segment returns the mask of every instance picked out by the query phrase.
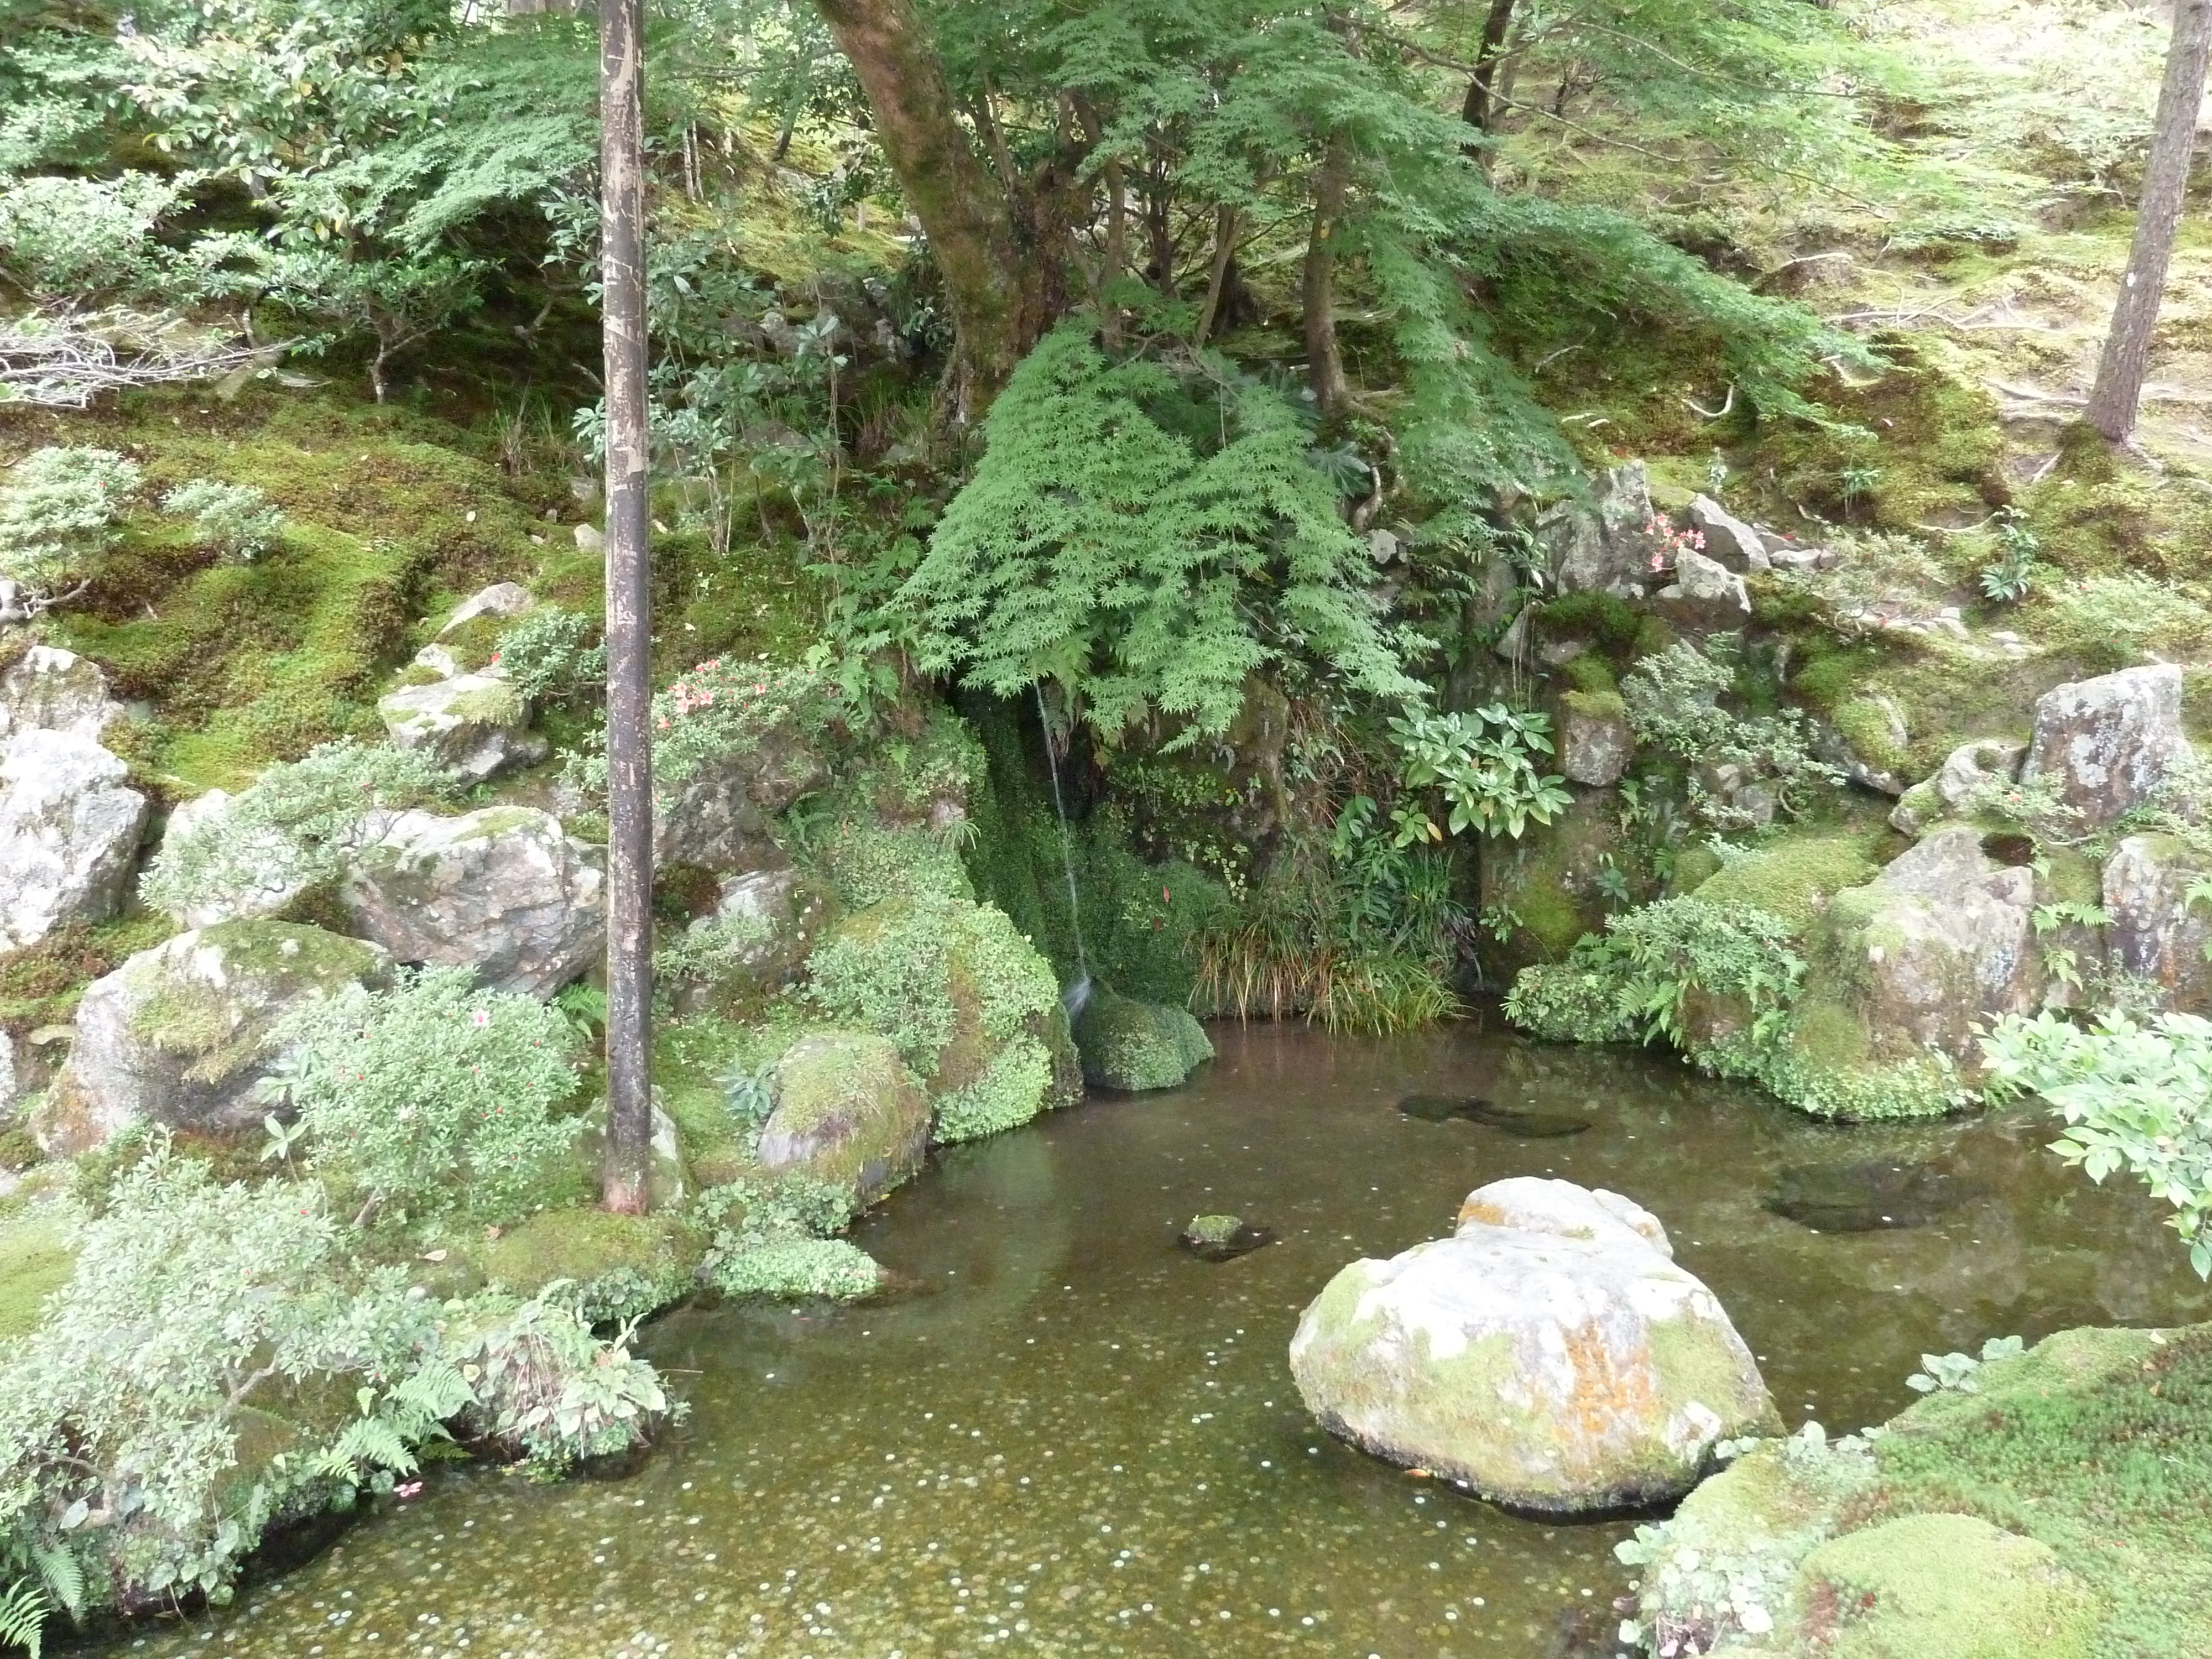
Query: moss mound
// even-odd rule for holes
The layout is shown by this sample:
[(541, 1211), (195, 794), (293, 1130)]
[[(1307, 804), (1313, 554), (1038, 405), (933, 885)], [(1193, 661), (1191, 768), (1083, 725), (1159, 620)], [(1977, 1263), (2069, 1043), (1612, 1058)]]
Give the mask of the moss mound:
[(793, 1170), (846, 1188), (863, 1205), (911, 1176), (921, 1166), (928, 1136), (931, 1113), (920, 1085), (890, 1039), (872, 1033), (830, 1032), (804, 1036), (782, 1055), (773, 1073), (774, 1110), (762, 1130), (758, 1152), (763, 1164), (779, 1172)]
[(527, 1297), (562, 1280), (569, 1287), (557, 1298), (594, 1324), (641, 1316), (680, 1298), (690, 1290), (701, 1253), (696, 1240), (679, 1221), (667, 1215), (617, 1215), (594, 1207), (544, 1211), (487, 1243), (480, 1263), (486, 1279)]
[(70, 1282), (76, 1255), (65, 1225), (48, 1209), (21, 1211), (0, 1226), (0, 1340), (26, 1334), (38, 1324), (45, 1298)]
[(1803, 1564), (1798, 1591), (1807, 1638), (1832, 1659), (2012, 1659), (2031, 1653), (2041, 1659), (2075, 1659), (2087, 1652), (2086, 1640), (2096, 1620), (2096, 1604), (2046, 1545), (1998, 1528), (1974, 1516), (1937, 1513), (1906, 1516), (1836, 1539), (1814, 1549)]
[(1694, 896), (1709, 902), (1748, 903), (1779, 917), (1802, 931), (1834, 893), (1871, 882), (1881, 866), (1857, 838), (1814, 835), (1774, 842), (1731, 859), (1696, 888)]
[(1074, 1036), (1086, 1084), (1129, 1093), (1169, 1088), (1181, 1085), (1199, 1065), (1213, 1057), (1214, 1049), (1201, 1025), (1187, 1010), (1125, 997), (1102, 986), (1093, 988), (1075, 1024)]

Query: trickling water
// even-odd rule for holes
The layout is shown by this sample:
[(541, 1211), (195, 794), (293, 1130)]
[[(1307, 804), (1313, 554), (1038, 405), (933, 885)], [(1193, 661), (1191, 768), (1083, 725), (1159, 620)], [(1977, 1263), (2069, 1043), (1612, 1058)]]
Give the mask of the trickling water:
[(1072, 844), (1051, 723), (1040, 683), (1035, 689), (1044, 747), (1050, 777), (1063, 859), (1063, 868), (1070, 904), (1071, 926), (1077, 957), (1077, 977), (1062, 993), (1063, 1006), (1071, 1020), (1080, 1013), (1091, 994), (1091, 983), (1082, 933), (1077, 879), (1073, 870)]
[[(1180, 1091), (1094, 1101), (990, 1140), (945, 1150), (854, 1232), (911, 1289), (873, 1306), (738, 1305), (680, 1311), (647, 1328), (644, 1346), (693, 1413), (630, 1479), (543, 1485), (487, 1468), (434, 1468), (412, 1501), (382, 1500), (325, 1554), (283, 1578), (247, 1584), (231, 1608), (124, 1638), (120, 1659), (969, 1659), (979, 1654), (1133, 1659), (1540, 1659), (1610, 1653), (1628, 1571), (1610, 1553), (1626, 1526), (1525, 1521), (1366, 1458), (1318, 1431), (1291, 1387), (1285, 1348), (1300, 1310), (1342, 1265), (1446, 1233), (1467, 1191), (1503, 1176), (1551, 1174), (1625, 1193), (1659, 1215), (1682, 1262), (1711, 1285), (1757, 1354), (1787, 1421), (1850, 1431), (1905, 1407), (1919, 1357), (2084, 1323), (2174, 1324), (2212, 1313), (2159, 1206), (2124, 1181), (2094, 1187), (2044, 1150), (2053, 1125), (2033, 1114), (1890, 1129), (1838, 1130), (1638, 1053), (1547, 1049), (1461, 1030), (1370, 1042), (1273, 1026), (1214, 1028), (1220, 1059)], [(1177, 1246), (1177, 1231), (1197, 1212), (1234, 1213), (1275, 1234), (1267, 1247), (1216, 1265)], [(1409, 1094), (1491, 1102), (1497, 1121), (1401, 1111)], [(1528, 1139), (1515, 1113), (1586, 1119), (1582, 1133)], [(1883, 1207), (1890, 1225), (1827, 1231), (1858, 1198)], [(1770, 1208), (1809, 1192), (1820, 1198), (1819, 1230)]]

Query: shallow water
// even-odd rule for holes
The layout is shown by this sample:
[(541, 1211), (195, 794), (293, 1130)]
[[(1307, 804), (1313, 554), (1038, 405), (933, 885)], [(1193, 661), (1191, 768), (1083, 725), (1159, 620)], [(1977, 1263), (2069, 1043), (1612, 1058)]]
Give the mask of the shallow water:
[[(2131, 1187), (2096, 1189), (2040, 1149), (2049, 1124), (2021, 1115), (1909, 1130), (1828, 1130), (1657, 1058), (1531, 1048), (1468, 1032), (1358, 1042), (1291, 1029), (1217, 1030), (1220, 1057), (1194, 1085), (1165, 1096), (1099, 1101), (983, 1145), (952, 1150), (860, 1226), (858, 1241), (921, 1290), (872, 1308), (685, 1310), (655, 1324), (645, 1346), (694, 1406), (690, 1419), (638, 1474), (621, 1481), (538, 1486), (498, 1470), (435, 1473), (414, 1501), (386, 1501), (321, 1558), (281, 1580), (249, 1585), (231, 1609), (122, 1644), (149, 1655), (321, 1656), (884, 1659), (993, 1653), (1153, 1656), (1334, 1655), (1399, 1659), (1611, 1653), (1611, 1642), (1571, 1648), (1569, 1629), (1609, 1634), (1626, 1575), (1609, 1553), (1626, 1525), (1532, 1523), (1364, 1458), (1316, 1432), (1291, 1389), (1285, 1352), (1299, 1310), (1341, 1264), (1445, 1233), (1466, 1191), (1508, 1174), (1553, 1174), (1627, 1193), (1660, 1215), (1682, 1261), (1715, 1288), (1759, 1356), (1787, 1419), (1850, 1430), (1900, 1409), (1919, 1355), (2088, 1322), (2171, 1322), (2212, 1316), (2212, 1304), (2156, 1209)], [(1764, 1208), (1786, 1168), (1875, 1161), (1939, 1166), (1960, 1202), (1918, 1225), (1821, 1234)], [(1420, 1121), (1396, 1103), (1422, 1091), (1590, 1118), (1588, 1133), (1534, 1141), (1468, 1121)], [(1231, 1261), (1209, 1264), (1176, 1246), (1182, 1224), (1212, 1211), (1272, 1228), (1278, 1242)]]

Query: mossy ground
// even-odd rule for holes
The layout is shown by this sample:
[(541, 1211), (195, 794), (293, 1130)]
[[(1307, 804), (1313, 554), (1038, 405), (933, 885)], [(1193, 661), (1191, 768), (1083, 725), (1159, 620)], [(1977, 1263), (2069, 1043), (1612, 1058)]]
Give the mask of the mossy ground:
[(76, 1259), (64, 1220), (49, 1206), (19, 1206), (0, 1218), (0, 1340), (26, 1334), (37, 1325), (46, 1297), (69, 1282)]

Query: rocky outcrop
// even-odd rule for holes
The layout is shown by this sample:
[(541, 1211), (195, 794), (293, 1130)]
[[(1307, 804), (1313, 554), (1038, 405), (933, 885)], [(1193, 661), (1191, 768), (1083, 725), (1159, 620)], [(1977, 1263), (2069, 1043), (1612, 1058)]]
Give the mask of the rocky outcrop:
[(182, 933), (131, 959), (87, 988), (77, 1009), (72, 1050), (33, 1121), (40, 1146), (52, 1155), (76, 1154), (100, 1146), (134, 1121), (211, 1131), (250, 1128), (270, 1110), (255, 1089), (280, 1057), (270, 1030), (282, 1014), (305, 999), (333, 994), (349, 985), (388, 983), (392, 958), (379, 946), (311, 927), (262, 921), (227, 923)]
[(1728, 629), (1740, 626), (1750, 616), (1751, 604), (1743, 578), (1719, 562), (1693, 550), (1685, 550), (1677, 553), (1672, 584), (1661, 589), (1656, 596), (1663, 614), (1670, 614), (1686, 625), (1705, 629)]
[(1890, 816), (1889, 823), (1903, 834), (1917, 835), (1935, 823), (1969, 814), (1986, 804), (2000, 802), (2004, 790), (2017, 782), (2027, 745), (2000, 739), (1979, 739), (1955, 747), (1934, 775), (1905, 791)]
[(2106, 934), (2111, 964), (2126, 973), (2157, 981), (2163, 990), (2165, 1006), (2178, 1012), (2212, 1015), (2212, 963), (2206, 959), (2206, 946), (2212, 942), (2212, 910), (2188, 901), (2189, 888), (2212, 872), (2212, 864), (2176, 836), (2144, 834), (2123, 839), (2106, 862), (2102, 874), (2102, 905), (2109, 919)]
[(1624, 1197), (1561, 1182), (1516, 1176), (1470, 1194), (1453, 1237), (1425, 1243), (1386, 1261), (1360, 1261), (1342, 1270), (1304, 1314), (1291, 1346), (1291, 1370), (1304, 1401), (1328, 1429), (1383, 1459), (1440, 1474), (1496, 1502), (1548, 1513), (1573, 1513), (1663, 1501), (1693, 1486), (1717, 1440), (1779, 1428), (1774, 1407), (1751, 1355), (1710, 1290), (1677, 1264), (1658, 1220)]
[(1884, 1060), (1905, 1060), (1927, 1049), (1947, 1054), (1970, 1071), (1978, 1063), (1978, 1028), (2007, 1013), (2030, 1013), (2040, 1004), (2045, 976), (2033, 940), (2034, 875), (2029, 868), (2000, 865), (1983, 850), (1981, 832), (1971, 825), (1954, 824), (1932, 832), (1892, 863), (1870, 884), (1838, 893), (1823, 915), (1826, 938), (1814, 958), (1815, 988), (1834, 990), (1838, 981), (1876, 1055)]
[(1561, 773), (1571, 782), (1591, 787), (1608, 787), (1623, 776), (1633, 751), (1633, 737), (1622, 702), (1618, 694), (1572, 691), (1561, 696), (1556, 737), (1556, 755)]
[(682, 1011), (743, 1001), (794, 981), (803, 972), (807, 954), (835, 909), (826, 891), (793, 868), (787, 866), (748, 871), (721, 881), (714, 909), (690, 922), (674, 955), (678, 1005)]
[(1534, 535), (1546, 551), (1553, 580), (1559, 592), (1601, 591), (1628, 598), (1642, 597), (1658, 544), (1650, 528), (1656, 520), (1644, 468), (1641, 461), (1628, 463), (1598, 475), (1589, 500), (1569, 500), (1547, 509), (1535, 522)]
[(2035, 705), (2033, 740), (2022, 775), (2023, 781), (2047, 781), (2063, 801), (2092, 827), (2109, 823), (2147, 799), (2171, 765), (2189, 752), (2181, 722), (2182, 673), (2178, 665), (2161, 664), (2128, 670), (2086, 681), (2061, 684), (2042, 696)]
[(502, 677), (483, 673), (462, 673), (424, 684), (407, 686), (380, 698), (377, 707), (391, 740), (401, 748), (427, 751), (442, 767), (466, 782), (479, 782), (517, 767), (537, 763), (549, 751), (545, 739), (528, 731), (528, 701)]
[[(254, 828), (230, 828), (222, 833), (242, 842), (246, 855), (225, 865), (252, 883), (221, 888), (171, 913), (183, 927), (202, 927), (226, 921), (250, 919), (277, 914), (298, 899), (312, 883), (301, 868), (299, 850), (281, 830), (265, 824)], [(220, 788), (210, 790), (174, 808), (163, 829), (164, 850), (228, 817), (236, 798)], [(374, 821), (389, 817), (383, 812)]]
[(75, 732), (31, 726), (0, 744), (0, 950), (29, 945), (64, 925), (101, 921), (114, 914), (125, 895), (149, 810), (146, 798), (125, 785), (128, 769), (121, 760), (89, 738)]
[(918, 1171), (927, 1152), (933, 1109), (921, 1085), (889, 1039), (871, 1034), (839, 1032), (810, 1035), (787, 1050), (775, 1068), (770, 1086), (775, 1106), (761, 1133), (756, 1152), (763, 1167), (775, 1173), (796, 1171), (848, 1187), (864, 1205)]
[(386, 948), (399, 961), (471, 967), (487, 988), (545, 998), (580, 974), (603, 954), (605, 927), (603, 850), (567, 835), (557, 819), (537, 809), (501, 805), (451, 817), (418, 810), (396, 814), (380, 838), (362, 849), (341, 885), (339, 897), (361, 934)]
[(33, 729), (65, 732), (97, 742), (109, 723), (124, 711), (109, 696), (106, 677), (97, 665), (67, 650), (34, 644), (0, 675), (0, 740)]
[(655, 806), (654, 854), (657, 864), (693, 864), (720, 872), (748, 871), (783, 863), (772, 832), (775, 817), (803, 796), (822, 787), (829, 779), (823, 760), (795, 729), (780, 726), (769, 729), (744, 750), (717, 757), (685, 779), (659, 790)]
[(1703, 553), (1737, 573), (1768, 570), (1772, 567), (1765, 539), (1752, 526), (1735, 517), (1709, 497), (1700, 494), (1692, 498), (1685, 516), (1703, 538)]
[(1101, 986), (1092, 987), (1075, 1021), (1073, 1033), (1085, 1083), (1125, 1093), (1176, 1087), (1200, 1065), (1213, 1057), (1214, 1049), (1201, 1024), (1185, 1009), (1127, 998)]
[(519, 616), (531, 609), (535, 603), (532, 595), (521, 585), (510, 581), (493, 584), (482, 589), (463, 602), (439, 630), (439, 638), (453, 633), (481, 616), (503, 618)]

